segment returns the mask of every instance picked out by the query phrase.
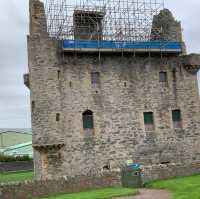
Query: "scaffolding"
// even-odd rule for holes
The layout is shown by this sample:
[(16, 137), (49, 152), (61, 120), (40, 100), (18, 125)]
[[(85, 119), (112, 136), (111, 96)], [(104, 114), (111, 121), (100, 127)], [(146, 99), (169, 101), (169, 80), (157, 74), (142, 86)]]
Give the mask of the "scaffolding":
[[(92, 40), (115, 41), (150, 41), (151, 39), (152, 26), (153, 16), (158, 14), (160, 10), (164, 8), (164, 0), (43, 0), (45, 7), (46, 16), (47, 22), (47, 29), (50, 36), (58, 39), (65, 40)], [(154, 32), (158, 32), (160, 35), (160, 30), (154, 30)]]

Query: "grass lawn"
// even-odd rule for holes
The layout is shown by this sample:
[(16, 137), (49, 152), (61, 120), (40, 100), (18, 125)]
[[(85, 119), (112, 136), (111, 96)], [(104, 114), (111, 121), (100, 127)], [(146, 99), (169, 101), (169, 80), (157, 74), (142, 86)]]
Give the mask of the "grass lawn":
[(136, 195), (137, 193), (137, 191), (133, 189), (125, 188), (103, 188), (105, 189), (100, 189), (91, 191), (68, 194), (64, 194), (50, 197), (42, 198), (39, 199), (109, 199), (114, 197), (125, 196)]
[(27, 180), (31, 180), (33, 177), (33, 172), (11, 172), (13, 173), (9, 172), (11, 173), (0, 173), (0, 183), (14, 182), (18, 181), (16, 182), (20, 181), (19, 182)]
[(150, 188), (154, 188), (165, 189), (171, 191), (173, 194), (173, 199), (200, 199), (200, 175), (195, 176), (187, 177), (186, 177), (160, 181), (151, 182), (146, 184), (146, 187)]

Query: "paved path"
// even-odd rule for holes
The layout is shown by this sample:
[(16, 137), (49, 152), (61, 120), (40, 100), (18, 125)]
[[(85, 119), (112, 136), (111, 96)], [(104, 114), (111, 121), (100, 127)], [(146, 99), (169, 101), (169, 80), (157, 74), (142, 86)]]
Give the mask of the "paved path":
[(164, 190), (148, 189), (139, 189), (139, 194), (136, 196), (129, 197), (125, 197), (115, 198), (118, 199), (170, 199), (172, 198), (172, 194), (169, 192)]

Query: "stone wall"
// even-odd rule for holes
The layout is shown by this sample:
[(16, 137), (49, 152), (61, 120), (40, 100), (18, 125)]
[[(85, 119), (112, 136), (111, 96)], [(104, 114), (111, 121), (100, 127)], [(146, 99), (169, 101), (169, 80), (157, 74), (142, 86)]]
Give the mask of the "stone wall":
[(143, 168), (143, 182), (146, 182), (155, 180), (159, 180), (168, 179), (174, 177), (190, 176), (193, 175), (200, 174), (200, 162), (195, 162), (191, 164), (187, 163), (183, 164), (169, 164), (163, 165), (165, 164), (159, 165), (155, 165), (147, 166)]
[[(90, 190), (90, 189), (94, 189), (107, 187), (117, 187), (121, 186), (121, 178), (119, 172), (103, 172), (98, 174), (89, 176), (77, 176), (73, 178), (69, 177), (62, 178), (55, 180), (42, 180), (29, 181), (17, 183), (4, 184), (0, 184), (0, 199), (29, 199), (35, 197), (42, 197), (55, 195), (63, 193), (71, 193)], [(183, 176), (187, 176), (196, 174), (200, 174), (200, 161), (192, 164), (178, 164), (156, 165), (146, 166), (142, 169), (143, 183), (154, 180), (159, 179), (167, 179), (172, 177)]]
[(99, 188), (120, 186), (121, 185), (119, 175), (116, 173), (107, 173), (96, 176), (78, 176), (74, 178), (70, 178), (66, 179), (63, 178), (58, 180), (34, 181), (30, 181), (19, 183), (5, 184), (0, 185), (0, 198), (3, 199), (29, 199), (35, 197), (42, 197), (49, 196), (61, 193), (70, 193), (84, 191), (92, 189), (96, 189)]
[(0, 162), (0, 173), (3, 172), (18, 171), (26, 171), (33, 170), (33, 161), (20, 161), (16, 162)]

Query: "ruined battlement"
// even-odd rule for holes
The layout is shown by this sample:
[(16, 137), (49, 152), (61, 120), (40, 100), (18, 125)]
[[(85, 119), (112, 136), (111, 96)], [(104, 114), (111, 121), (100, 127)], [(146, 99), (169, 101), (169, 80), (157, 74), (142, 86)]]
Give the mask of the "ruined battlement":
[[(72, 27), (67, 30), (64, 24), (57, 24), (61, 28), (53, 27), (62, 19), (54, 19), (54, 21), (48, 21), (48, 16), (45, 12), (44, 5), (42, 2), (36, 0), (32, 7), (31, 23), (30, 31), (34, 26), (33, 33), (35, 28), (37, 34), (40, 32), (47, 32), (49, 36), (57, 40), (62, 41), (62, 51), (69, 52), (75, 51), (80, 52), (126, 52), (134, 53), (132, 52), (139, 52), (168, 53), (177, 54), (186, 53), (185, 45), (182, 39), (182, 34), (181, 23), (175, 20), (171, 12), (167, 9), (162, 10), (159, 14), (153, 15), (151, 28), (145, 27), (147, 29), (141, 30), (136, 26), (133, 33), (131, 35), (122, 31), (131, 31), (131, 27), (127, 27), (123, 30), (119, 30), (111, 35), (108, 30), (105, 30), (104, 23), (108, 23), (106, 17), (108, 17), (104, 7), (97, 9), (95, 6), (94, 8), (86, 7), (80, 8), (75, 6), (73, 10), (69, 9), (69, 19)], [(119, 7), (119, 11), (115, 11), (115, 15), (122, 14), (120, 9), (124, 10)], [(55, 31), (56, 28), (57, 32), (57, 35), (51, 36), (51, 31)], [(139, 31), (143, 31), (143, 33), (136, 33)], [(118, 19), (113, 18), (113, 20), (120, 20), (120, 18)], [(56, 17), (64, 17), (59, 15)], [(51, 19), (54, 16), (49, 16)], [(136, 20), (135, 18), (132, 22)]]

